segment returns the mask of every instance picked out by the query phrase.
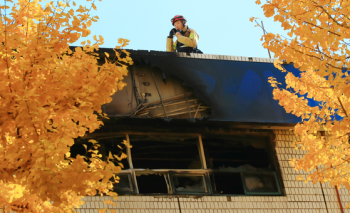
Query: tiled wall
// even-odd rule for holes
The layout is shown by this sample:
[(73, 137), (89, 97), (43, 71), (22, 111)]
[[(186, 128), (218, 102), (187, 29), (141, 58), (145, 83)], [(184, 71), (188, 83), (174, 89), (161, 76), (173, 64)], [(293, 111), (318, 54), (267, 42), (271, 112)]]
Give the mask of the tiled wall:
[[(341, 213), (340, 207), (337, 196), (335, 187), (328, 186), (328, 183), (322, 185), (318, 183), (314, 185), (310, 182), (306, 184), (301, 181), (296, 181), (296, 177), (301, 174), (304, 174), (300, 171), (295, 171), (293, 167), (289, 163), (289, 159), (299, 158), (306, 152), (301, 150), (295, 150), (292, 146), (292, 141), (299, 140), (292, 131), (275, 130), (274, 132), (276, 136), (276, 151), (281, 170), (283, 181), (285, 188), (288, 202), (286, 204), (288, 207), (288, 211), (293, 212), (328, 212), (330, 213), (337, 212)], [(344, 208), (350, 200), (349, 192), (344, 189), (340, 189), (341, 199), (344, 211), (345, 212), (350, 212), (350, 210)]]
[[(276, 151), (281, 169), (282, 176), (287, 196), (237, 196), (233, 197), (219, 196), (209, 196), (198, 198), (157, 197), (149, 196), (120, 196), (115, 202), (117, 206), (108, 205), (104, 204), (100, 199), (112, 199), (108, 197), (85, 197), (86, 203), (78, 210), (82, 213), (98, 213), (97, 209), (109, 207), (109, 209), (114, 210), (118, 213), (161, 213), (227, 213), (231, 212), (244, 213), (337, 213), (341, 213), (335, 188), (323, 183), (322, 189), (320, 183), (312, 186), (312, 183), (296, 182), (296, 176), (302, 173), (296, 171), (289, 165), (288, 160), (295, 157), (299, 157), (303, 154), (301, 150), (293, 150), (292, 145), (293, 139), (298, 139), (289, 131), (275, 130), (276, 138)], [(350, 200), (350, 197), (346, 189), (340, 189), (339, 191), (344, 211), (350, 213), (349, 209), (344, 208)]]

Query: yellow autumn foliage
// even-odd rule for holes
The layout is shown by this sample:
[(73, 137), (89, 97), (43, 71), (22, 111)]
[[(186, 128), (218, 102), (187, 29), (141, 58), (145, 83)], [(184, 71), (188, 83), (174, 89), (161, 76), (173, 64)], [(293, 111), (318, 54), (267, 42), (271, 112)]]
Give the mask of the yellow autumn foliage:
[[(273, 17), (287, 31), (288, 38), (278, 34), (268, 33), (261, 39), (264, 41), (263, 46), (273, 52), (278, 60), (274, 65), (278, 68), (284, 70), (282, 61), (286, 63), (292, 63), (301, 71), (300, 76), (296, 76), (289, 72), (286, 77), (286, 89), (279, 88), (274, 78), (270, 78), (270, 83), (274, 87), (273, 96), (286, 111), (302, 118), (302, 122), (295, 126), (294, 132), (301, 140), (295, 141), (296, 149), (306, 150), (306, 154), (300, 158), (291, 159), (291, 163), (296, 169), (308, 172), (305, 181), (320, 182), (328, 182), (332, 185), (343, 186), (350, 190), (350, 146), (349, 142), (350, 124), (349, 114), (350, 110), (350, 79), (348, 71), (350, 66), (350, 16), (350, 1), (336, 0), (317, 0), (313, 1), (293, 0), (268, 0), (262, 6), (266, 17)], [(316, 106), (310, 105), (309, 100), (316, 101)]]
[[(70, 158), (70, 148), (74, 142), (74, 138), (84, 135), (87, 131), (92, 132), (103, 124), (97, 116), (102, 116), (101, 105), (111, 101), (111, 95), (124, 87), (123, 76), (127, 75), (127, 65), (132, 63), (128, 53), (124, 50), (116, 50), (117, 60), (106, 59), (105, 63), (100, 66), (97, 62), (97, 56), (95, 52), (103, 42), (102, 36), (94, 38), (93, 42), (87, 40), (85, 45), (76, 48), (72, 51), (69, 46), (80, 38), (88, 36), (91, 32), (88, 28), (92, 23), (97, 21), (98, 17), (89, 15), (90, 8), (81, 6), (75, 9), (75, 2), (67, 0), (55, 2), (47, 2), (39, 0), (18, 0), (14, 3), (10, 0), (4, 0), (7, 5), (1, 4), (0, 35), (0, 207), (6, 211), (27, 212), (73, 212), (73, 208), (83, 204), (81, 200), (82, 196), (100, 194), (117, 195), (110, 192), (112, 185), (110, 180), (122, 168), (114, 166), (113, 162), (105, 162), (100, 159), (98, 153), (89, 159), (84, 156), (78, 156), (74, 159)], [(117, 49), (124, 47), (129, 41), (125, 39), (119, 39)], [(123, 51), (126, 57), (121, 58), (118, 52)], [(92, 4), (91, 8), (96, 9), (96, 5)], [(89, 5), (93, 2), (86, 0)]]

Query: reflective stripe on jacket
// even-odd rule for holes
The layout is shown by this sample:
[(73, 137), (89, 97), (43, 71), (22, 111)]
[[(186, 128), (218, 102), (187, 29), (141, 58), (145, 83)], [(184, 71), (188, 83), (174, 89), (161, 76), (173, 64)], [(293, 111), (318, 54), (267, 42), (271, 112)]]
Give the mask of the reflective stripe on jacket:
[(186, 24), (184, 28), (183, 28), (181, 33), (182, 35), (177, 38), (177, 42), (176, 40), (174, 43), (172, 38), (167, 38), (166, 51), (170, 52), (174, 52), (175, 50), (179, 52), (192, 52), (193, 50), (197, 45), (199, 39), (199, 35), (193, 29), (189, 29), (187, 25)]

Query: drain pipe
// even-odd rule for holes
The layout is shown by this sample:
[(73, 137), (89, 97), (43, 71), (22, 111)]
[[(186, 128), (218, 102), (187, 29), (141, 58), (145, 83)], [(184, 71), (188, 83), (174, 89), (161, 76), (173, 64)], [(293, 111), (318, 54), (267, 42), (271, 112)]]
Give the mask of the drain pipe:
[[(340, 208), (341, 212), (344, 213), (344, 210), (342, 205), (341, 200), (339, 193), (338, 188), (336, 185), (335, 188), (337, 195), (338, 201)], [(325, 132), (324, 131), (320, 131), (321, 135), (321, 136), (325, 136)]]
[(337, 186), (335, 186), (335, 189), (337, 193), (338, 200), (340, 207), (342, 213), (344, 213), (343, 207), (341, 201), (339, 193)]

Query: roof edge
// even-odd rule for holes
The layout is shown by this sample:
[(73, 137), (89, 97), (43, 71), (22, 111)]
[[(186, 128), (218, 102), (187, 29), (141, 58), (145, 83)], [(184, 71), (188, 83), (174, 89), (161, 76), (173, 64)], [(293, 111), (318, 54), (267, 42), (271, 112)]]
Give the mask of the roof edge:
[[(192, 58), (207, 60), (217, 60), (236, 61), (253, 62), (268, 63), (272, 63), (276, 60), (275, 59), (265, 58), (254, 57), (236, 56), (225, 55), (205, 54), (194, 53), (174, 52), (159, 51), (149, 50), (143, 50), (123, 49), (131, 53), (132, 56), (152, 56), (171, 57)], [(110, 56), (114, 55), (114, 53), (113, 48), (99, 48), (98, 52), (102, 58), (103, 57), (105, 56), (104, 52), (108, 52)], [(71, 50), (78, 46), (70, 46)]]

